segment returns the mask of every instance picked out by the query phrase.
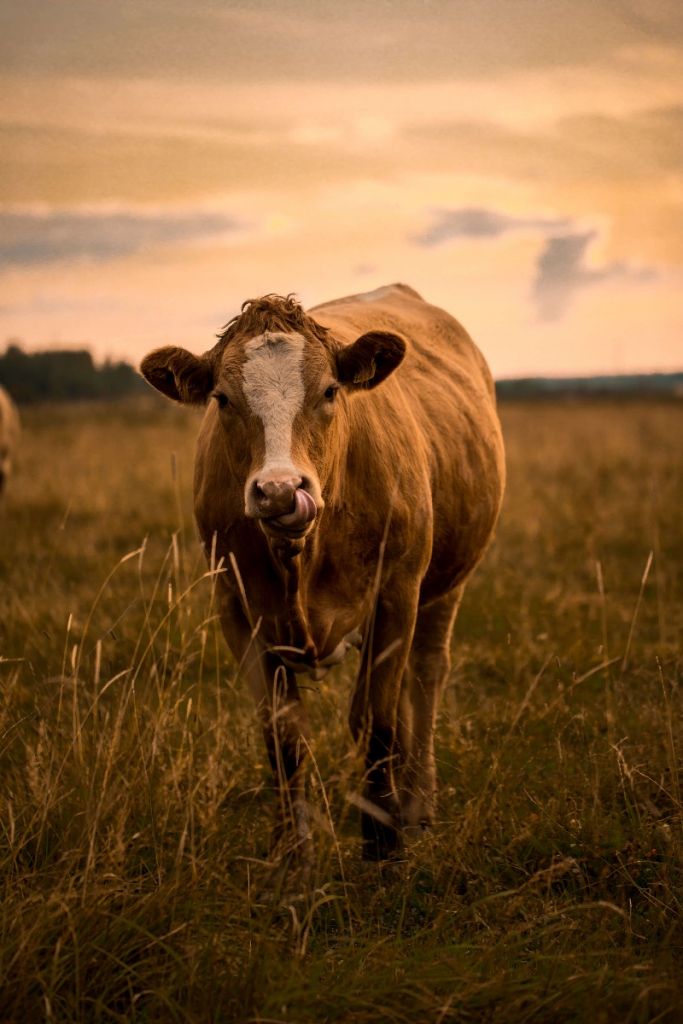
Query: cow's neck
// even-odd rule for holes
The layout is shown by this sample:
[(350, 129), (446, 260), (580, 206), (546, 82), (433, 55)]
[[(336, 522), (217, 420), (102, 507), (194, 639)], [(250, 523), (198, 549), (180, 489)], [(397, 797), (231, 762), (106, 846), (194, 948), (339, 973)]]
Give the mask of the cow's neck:
[(271, 551), (275, 562), (283, 576), (285, 591), (285, 617), (289, 635), (288, 640), (290, 646), (303, 652), (303, 660), (312, 665), (316, 662), (317, 652), (311, 633), (307, 613), (302, 594), (302, 558), (305, 540), (276, 539), (270, 542)]
[[(307, 590), (305, 580), (306, 566), (310, 567), (311, 559), (315, 559), (316, 537), (318, 531), (314, 530), (307, 537), (295, 539), (268, 537), (272, 557), (283, 578), (285, 595), (285, 618), (289, 645), (301, 652), (301, 660), (312, 667), (317, 665), (318, 652), (311, 632), (308, 613)], [(347, 410), (342, 406), (344, 410), (337, 420), (334, 447), (338, 455), (328, 470), (324, 484), (326, 507), (342, 504), (346, 474), (346, 460), (350, 431)]]

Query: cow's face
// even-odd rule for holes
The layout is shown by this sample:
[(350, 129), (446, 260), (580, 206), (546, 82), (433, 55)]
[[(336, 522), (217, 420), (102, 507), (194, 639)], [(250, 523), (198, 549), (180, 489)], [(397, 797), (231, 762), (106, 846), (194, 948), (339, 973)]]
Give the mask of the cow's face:
[(328, 474), (339, 388), (332, 355), (319, 341), (307, 339), (299, 333), (267, 332), (227, 346), (216, 372), (210, 399), (216, 403), (231, 464), (244, 489), (245, 516), (259, 520), (266, 531), (275, 535), (302, 536), (312, 528), (324, 503), (321, 491)]
[(347, 421), (346, 404), (348, 392), (375, 387), (401, 362), (406, 344), (395, 335), (377, 332), (364, 335), (352, 345), (340, 349), (297, 332), (268, 331), (254, 336), (235, 338), (217, 355), (198, 358), (181, 349), (160, 349), (143, 360), (142, 373), (155, 387), (176, 400), (193, 403), (214, 402), (232, 478), (243, 486), (245, 516), (259, 521), (264, 531), (274, 537), (301, 538), (313, 529), (324, 504), (325, 486), (342, 451), (344, 431), (337, 428)]

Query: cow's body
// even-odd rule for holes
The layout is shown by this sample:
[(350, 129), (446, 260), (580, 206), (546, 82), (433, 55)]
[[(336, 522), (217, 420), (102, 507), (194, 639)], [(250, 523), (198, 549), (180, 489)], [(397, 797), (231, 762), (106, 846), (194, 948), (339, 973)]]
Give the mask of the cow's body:
[[(228, 644), (256, 692), (273, 765), (280, 779), (282, 821), (292, 824), (299, 843), (308, 843), (301, 765), (308, 730), (296, 683), (296, 672), (307, 670), (315, 676), (342, 658), (350, 645), (362, 646), (361, 666), (351, 711), (351, 731), (367, 743), (367, 780), (363, 828), (366, 856), (385, 857), (400, 847), (399, 825), (427, 824), (432, 818), (435, 787), (433, 733), (437, 694), (448, 671), (451, 631), (464, 582), (485, 551), (499, 511), (504, 479), (503, 451), (491, 377), (482, 356), (461, 326), (448, 314), (424, 302), (411, 288), (396, 285), (318, 306), (289, 330), (278, 317), (269, 320), (266, 301), (260, 326), (236, 321), (208, 359), (213, 386), (231, 388), (231, 427), (217, 402), (209, 404), (199, 435), (195, 471), (195, 513), (205, 548), (227, 567), (221, 586), (221, 619)], [(264, 404), (262, 378), (271, 371), (285, 410), (291, 406), (293, 418)], [(166, 393), (151, 355), (143, 373)], [(336, 400), (320, 389), (337, 378), (342, 383)], [(175, 350), (168, 349), (165, 361), (180, 378)], [(250, 431), (255, 409), (263, 421), (260, 436)], [(192, 386), (204, 370), (193, 367)], [(302, 366), (302, 386), (293, 371)], [(244, 395), (233, 390), (241, 378)], [(306, 321), (316, 326), (309, 336)]]
[(20, 433), (19, 416), (16, 407), (5, 390), (0, 385), (0, 497), (3, 492), (12, 467), (12, 461)]

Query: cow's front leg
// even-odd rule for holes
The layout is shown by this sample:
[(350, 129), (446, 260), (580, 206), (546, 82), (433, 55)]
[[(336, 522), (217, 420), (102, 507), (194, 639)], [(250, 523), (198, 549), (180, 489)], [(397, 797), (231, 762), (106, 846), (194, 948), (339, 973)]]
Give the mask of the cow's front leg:
[(252, 628), (243, 614), (238, 600), (230, 595), (223, 595), (221, 603), (221, 624), (231, 650), (238, 663), (240, 676), (248, 681), (254, 697), (274, 778), (277, 805), (271, 850), (278, 855), (293, 853), (303, 862), (311, 862), (312, 844), (308, 808), (305, 796), (305, 764), (307, 757), (310, 731), (306, 712), (301, 700), (295, 674), (284, 666), (277, 655), (268, 652), (260, 638), (258, 628)]
[(400, 853), (402, 846), (400, 827), (400, 807), (397, 790), (397, 780), (403, 761), (398, 724), (398, 711), (401, 681), (406, 666), (414, 629), (417, 605), (417, 594), (401, 598), (379, 595), (372, 621), (369, 625), (362, 656), (360, 670), (351, 706), (350, 725), (354, 738), (365, 742), (366, 766), (364, 801), (361, 816), (364, 859), (385, 860)]
[(275, 855), (294, 853), (303, 861), (311, 861), (312, 845), (308, 807), (305, 792), (305, 764), (307, 757), (310, 731), (306, 712), (301, 700), (294, 672), (283, 665), (276, 657), (266, 654), (263, 661), (263, 672), (251, 680), (270, 763), (274, 778), (277, 804), (276, 818), (271, 849)]

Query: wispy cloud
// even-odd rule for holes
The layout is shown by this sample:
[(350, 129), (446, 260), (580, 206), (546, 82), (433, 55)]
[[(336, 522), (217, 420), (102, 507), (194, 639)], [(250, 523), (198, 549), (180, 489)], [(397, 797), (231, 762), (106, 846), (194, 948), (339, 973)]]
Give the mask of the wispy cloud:
[(148, 214), (137, 212), (98, 213), (74, 211), (52, 211), (47, 213), (8, 211), (0, 211), (0, 262), (12, 266), (20, 266), (85, 260), (94, 261), (107, 261), (169, 244), (213, 238), (237, 231), (243, 226), (237, 219), (221, 214), (206, 212), (195, 212), (184, 214)]
[(538, 260), (532, 294), (537, 306), (540, 317), (544, 320), (557, 320), (562, 316), (578, 290), (610, 280), (627, 279), (637, 282), (653, 280), (657, 275), (653, 268), (631, 266), (621, 261), (616, 261), (599, 266), (586, 265), (586, 257), (590, 247), (598, 236), (598, 231), (592, 231), (576, 232), (548, 238)]
[(587, 261), (590, 248), (600, 235), (596, 228), (587, 228), (571, 218), (535, 215), (518, 216), (482, 207), (463, 207), (455, 209), (438, 209), (433, 211), (432, 224), (409, 239), (420, 247), (432, 248), (457, 239), (490, 241), (515, 232), (530, 232), (544, 240), (535, 268), (535, 276), (531, 295), (541, 320), (556, 320), (562, 317), (578, 291), (586, 287), (617, 279), (628, 279), (634, 282), (650, 281), (658, 276), (652, 267), (638, 267), (623, 261), (614, 261), (601, 266)]
[(428, 228), (412, 237), (412, 241), (423, 247), (433, 247), (458, 238), (492, 239), (513, 231), (526, 230), (542, 232), (561, 229), (570, 223), (566, 218), (524, 217), (513, 216), (493, 210), (479, 207), (467, 207), (452, 210), (440, 209), (434, 211), (432, 223)]
[[(627, 17), (619, 4), (589, 0), (553, 0), (543, 4), (502, 0), (469, 0), (456, 4), (443, 0), (419, 4), (409, 0), (372, 4), (357, 0), (341, 5), (335, 0), (250, 0), (228, 4), (210, 0), (168, 0), (144, 3), (134, 0), (95, 4), (87, 0), (59, 4), (45, 0), (5, 0), (6, 15), (0, 45), (1, 66), (33, 75), (55, 71), (80, 77), (117, 73), (139, 77), (179, 75), (185, 78), (230, 76), (240, 79), (366, 80), (408, 78), (412, 81), (452, 75), (454, 69), (488, 78), (495, 69), (542, 67), (574, 62), (603, 64), (616, 60), (622, 49), (642, 42), (667, 43), (680, 37), (678, 5), (631, 0)], [(492, 31), (491, 26), (503, 26), (505, 31)]]

